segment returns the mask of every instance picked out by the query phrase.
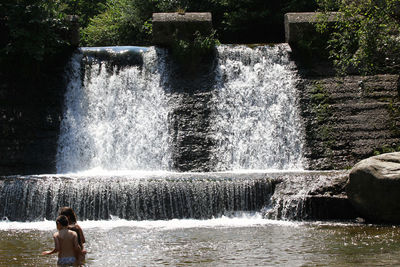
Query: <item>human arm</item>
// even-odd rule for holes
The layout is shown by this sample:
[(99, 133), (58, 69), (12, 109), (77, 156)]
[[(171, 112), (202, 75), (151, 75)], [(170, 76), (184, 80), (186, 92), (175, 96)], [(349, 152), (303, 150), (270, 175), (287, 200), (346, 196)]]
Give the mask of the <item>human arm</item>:
[(58, 239), (56, 235), (57, 234), (54, 234), (53, 239), (54, 239), (55, 247), (54, 246), (53, 250), (44, 251), (43, 250), (42, 255), (50, 255), (58, 252), (59, 250), (59, 244)]
[(73, 247), (75, 251), (75, 253), (79, 254), (78, 255), (80, 254), (82, 249), (78, 242), (78, 238), (76, 233), (75, 232), (71, 232), (73, 233)]
[(54, 248), (53, 250), (45, 251), (42, 252), (42, 255), (49, 255), (57, 252), (58, 251)]
[(78, 230), (82, 245), (84, 242), (85, 244), (85, 238), (81, 227), (77, 224), (75, 224), (75, 225)]

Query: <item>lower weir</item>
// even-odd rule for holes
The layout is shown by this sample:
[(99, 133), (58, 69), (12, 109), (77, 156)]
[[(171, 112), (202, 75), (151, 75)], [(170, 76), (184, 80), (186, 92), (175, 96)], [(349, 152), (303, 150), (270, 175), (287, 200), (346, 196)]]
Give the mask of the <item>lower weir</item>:
[(341, 194), (347, 175), (347, 171), (319, 172), (304, 172), (298, 172), (194, 173), (146, 173), (89, 175), (49, 175), (4, 177), (0, 177), (0, 214), (4, 220), (21, 221), (35, 221), (54, 218), (60, 207), (69, 206), (73, 208), (81, 220), (106, 220), (114, 218), (133, 220), (151, 220), (185, 218), (207, 219), (224, 215), (233, 216), (238, 212), (262, 212), (265, 217), (271, 219), (297, 220), (310, 219), (352, 219), (355, 215), (345, 197)]
[(264, 175), (250, 175), (251, 177), (244, 178), (239, 175), (214, 174), (200, 175), (179, 174), (161, 175), (149, 174), (149, 175), (134, 177), (130, 176), (84, 177), (67, 177), (59, 176), (6, 178), (1, 180), (0, 193), (0, 214), (8, 219), (22, 221), (53, 219), (60, 207), (69, 206), (73, 208), (80, 218), (87, 220), (106, 220), (115, 217), (132, 220), (151, 220), (181, 218), (190, 218), (205, 219), (223, 215), (232, 215), (237, 211), (260, 211), (269, 201), (274, 189), (274, 181)]

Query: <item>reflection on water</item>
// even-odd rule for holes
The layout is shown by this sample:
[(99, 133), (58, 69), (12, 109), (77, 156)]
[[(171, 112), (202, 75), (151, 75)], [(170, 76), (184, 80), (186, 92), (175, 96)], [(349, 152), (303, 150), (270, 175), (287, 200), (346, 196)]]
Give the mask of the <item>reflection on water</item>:
[[(241, 266), (394, 266), (400, 265), (400, 228), (389, 226), (361, 225), (356, 224), (287, 222), (261, 219), (259, 215), (249, 217), (221, 218), (209, 220), (130, 221), (119, 220), (113, 221), (81, 222), (87, 238), (87, 266), (226, 266), (230, 265)], [(0, 266), (53, 266), (57, 256), (44, 257), (40, 255), (41, 250), (52, 248), (53, 222), (22, 223), (0, 222)]]

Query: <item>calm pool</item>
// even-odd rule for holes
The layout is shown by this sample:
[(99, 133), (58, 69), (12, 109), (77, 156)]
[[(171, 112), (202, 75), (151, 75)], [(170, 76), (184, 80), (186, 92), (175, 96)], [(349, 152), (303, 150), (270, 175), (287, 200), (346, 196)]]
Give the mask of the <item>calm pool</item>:
[[(262, 219), (259, 214), (231, 217), (224, 217), (207, 220), (132, 221), (119, 220), (99, 221), (87, 221), (79, 222), (86, 235), (88, 253), (86, 262), (86, 266), (342, 266), (400, 266), (400, 227), (328, 222), (296, 222), (278, 221)], [(0, 225), (0, 266), (55, 266), (56, 256), (40, 256), (41, 251), (51, 249), (53, 245), (52, 234), (55, 230), (55, 223), (50, 221), (23, 223), (2, 221)]]

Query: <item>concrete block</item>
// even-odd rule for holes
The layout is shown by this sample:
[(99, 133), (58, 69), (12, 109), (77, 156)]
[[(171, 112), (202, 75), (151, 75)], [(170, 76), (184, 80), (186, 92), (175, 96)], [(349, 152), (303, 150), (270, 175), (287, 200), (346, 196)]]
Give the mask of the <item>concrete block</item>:
[[(317, 34), (315, 30), (315, 26), (318, 21), (318, 16), (322, 13), (316, 12), (304, 12), (302, 13), (286, 13), (284, 17), (285, 33), (285, 41), (290, 44), (295, 43), (304, 38), (307, 38), (307, 35), (313, 34), (313, 35)], [(339, 12), (330, 12), (328, 18), (328, 22), (333, 23), (337, 21)]]

